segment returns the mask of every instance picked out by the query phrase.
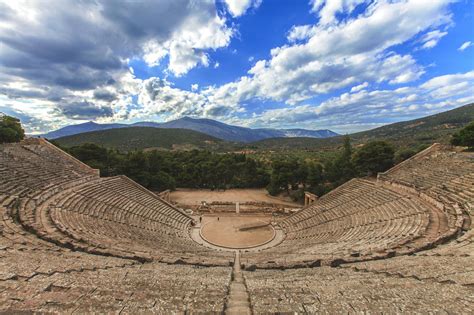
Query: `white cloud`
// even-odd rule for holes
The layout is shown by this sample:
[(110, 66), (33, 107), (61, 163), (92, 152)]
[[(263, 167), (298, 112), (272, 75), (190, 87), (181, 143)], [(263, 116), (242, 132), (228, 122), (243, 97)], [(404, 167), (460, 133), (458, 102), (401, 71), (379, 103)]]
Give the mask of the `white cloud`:
[(138, 100), (139, 108), (130, 110), (130, 117), (135, 118), (154, 117), (161, 116), (169, 119), (173, 119), (185, 116), (214, 117), (224, 117), (230, 113), (237, 112), (241, 110), (239, 106), (225, 103), (225, 102), (220, 103), (215, 101), (212, 97), (212, 90), (205, 89), (198, 93), (193, 88), (191, 92), (173, 87), (171, 83), (164, 79), (153, 77), (141, 82), (138, 94)]
[(474, 81), (474, 71), (468, 71), (470, 72), (463, 73), (451, 74), (435, 77), (427, 81), (421, 85), (422, 88), (428, 90), (433, 90), (452, 85), (468, 81)]
[(390, 121), (407, 120), (432, 114), (474, 102), (474, 71), (464, 73), (440, 76), (431, 79), (417, 87), (404, 87), (391, 90), (377, 90), (369, 91), (357, 88), (349, 93), (345, 93), (314, 105), (306, 104), (290, 107), (267, 110), (257, 116), (250, 118), (247, 123), (253, 126), (279, 127), (284, 126), (292, 127), (296, 125), (300, 127), (313, 128), (327, 128), (339, 132), (353, 132), (366, 128), (371, 124), (375, 127), (382, 125)]
[(234, 17), (238, 17), (244, 14), (248, 9), (253, 8), (258, 8), (263, 0), (225, 0), (229, 13)]
[(353, 87), (351, 89), (351, 93), (356, 92), (357, 92), (366, 88), (370, 85), (369, 84), (368, 82), (365, 82), (361, 84)]
[(354, 10), (356, 6), (365, 2), (365, 0), (311, 0), (312, 7), (312, 11), (318, 13), (320, 19), (319, 24), (324, 25), (333, 24), (337, 22), (336, 14), (341, 13), (350, 14)]
[(422, 44), (421, 48), (424, 49), (430, 49), (436, 46), (441, 39), (443, 37), (447, 35), (448, 33), (444, 31), (445, 32), (438, 30), (427, 32), (420, 40)]
[[(128, 59), (142, 58), (150, 65), (160, 64), (165, 56), (169, 56), (168, 71), (179, 76), (199, 65), (208, 66), (207, 52), (228, 46), (234, 30), (223, 17), (219, 17), (214, 1), (208, 0), (197, 1), (189, 0), (163, 0), (149, 3), (145, 1), (129, 1), (118, 3), (108, 0), (86, 1), (73, 2), (57, 0), (50, 0), (47, 5), (55, 10), (44, 10), (44, 1), (20, 0), (16, 1), (2, 1), (4, 7), (8, 9), (0, 21), (0, 36), (2, 43), (0, 47), (0, 58), (2, 62), (2, 72), (20, 77), (44, 81), (45, 76), (51, 78), (51, 82), (82, 88), (93, 86), (113, 78), (113, 71), (122, 71)], [(39, 63), (44, 70), (41, 76), (36, 73)]]
[(458, 49), (459, 51), (463, 51), (468, 48), (474, 45), (473, 44), (471, 41), (467, 41), (463, 43)]
[[(236, 81), (219, 87), (216, 95), (233, 102), (242, 102), (254, 98), (258, 99), (280, 101), (293, 105), (320, 94), (325, 94), (350, 85), (359, 84), (365, 81), (386, 82), (393, 84), (407, 83), (419, 79), (424, 72), (423, 67), (419, 66), (410, 54), (402, 55), (390, 52), (390, 48), (412, 39), (421, 32), (451, 22), (446, 2), (434, 1), (421, 3), (413, 0), (400, 2), (377, 2), (370, 6), (365, 13), (359, 16), (328, 27), (315, 26), (306, 42), (278, 47), (271, 50), (271, 58), (267, 60), (260, 60), (248, 71), (248, 75)], [(309, 28), (304, 26), (302, 29), (294, 28), (290, 32), (290, 38), (302, 38), (296, 33), (306, 35)]]
[[(53, 3), (55, 10), (43, 10), (41, 1), (8, 2), (15, 14), (0, 21), (0, 38), (5, 39), (0, 46), (0, 101), (29, 120), (27, 128), (34, 130), (54, 128), (71, 122), (75, 118), (96, 117), (100, 121), (113, 121), (135, 119), (171, 119), (187, 115), (216, 118), (228, 121), (240, 121), (250, 126), (335, 127), (342, 131), (383, 124), (384, 119), (407, 117), (461, 105), (473, 100), (473, 72), (448, 75), (430, 79), (418, 87), (402, 86), (420, 79), (425, 70), (410, 53), (395, 53), (396, 46), (410, 41), (426, 49), (434, 47), (445, 34), (451, 18), (447, 8), (449, 1), (373, 1), (356, 17), (353, 10), (363, 2), (358, 0), (311, 1), (320, 21), (314, 25), (295, 25), (287, 34), (288, 44), (272, 49), (268, 59), (260, 60), (248, 59), (252, 66), (245, 75), (232, 82), (220, 86), (202, 87), (192, 83), (191, 91), (178, 89), (166, 79), (152, 78), (145, 80), (136, 79), (127, 64), (129, 60), (143, 59), (150, 65), (161, 65), (168, 69), (165, 75), (183, 76), (195, 67), (219, 67), (209, 54), (216, 49), (228, 46), (235, 30), (216, 10), (214, 0), (164, 0), (145, 7), (143, 2), (127, 2), (119, 6), (110, 0)], [(281, 101), (292, 106), (264, 111), (260, 116), (245, 110), (248, 101)], [(225, 3), (231, 15), (237, 18), (262, 1), (229, 1)], [(337, 95), (318, 104), (309, 104), (318, 96), (322, 98), (329, 93)], [(386, 83), (393, 85), (384, 90), (370, 90)], [(350, 93), (336, 94), (342, 88), (350, 89)], [(472, 42), (466, 42), (459, 49), (466, 49)], [(165, 5), (169, 6), (165, 11), (160, 9)]]
[[(168, 61), (163, 65), (167, 73), (181, 76), (197, 66), (209, 66), (209, 52), (229, 45), (234, 29), (218, 14), (214, 0), (162, 0), (153, 2), (137, 1), (116, 2), (108, 0), (86, 1), (71, 1), (54, 0), (48, 1), (48, 7), (53, 9), (46, 9), (42, 0), (26, 0), (10, 1), (0, 0), (2, 10), (0, 22), (0, 95), (10, 99), (16, 112), (21, 113), (27, 108), (41, 108), (42, 113), (39, 117), (51, 117), (51, 126), (57, 126), (57, 118), (62, 116), (63, 124), (71, 123), (71, 118), (81, 119), (86, 118), (108, 121), (127, 119), (133, 104), (132, 96), (137, 94), (140, 83), (133, 76), (133, 69), (128, 65), (129, 61), (142, 59), (151, 66)], [(19, 110), (19, 102), (14, 99), (29, 101)]]
[(309, 38), (314, 35), (316, 28), (314, 25), (303, 25), (299, 26), (293, 26), (289, 32), (287, 36), (288, 41), (293, 42), (301, 40), (305, 40)]

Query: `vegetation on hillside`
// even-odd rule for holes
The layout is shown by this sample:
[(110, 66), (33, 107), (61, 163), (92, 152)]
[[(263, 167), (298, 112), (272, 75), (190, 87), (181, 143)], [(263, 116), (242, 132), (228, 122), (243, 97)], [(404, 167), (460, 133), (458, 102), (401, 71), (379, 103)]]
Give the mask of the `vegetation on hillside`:
[(342, 147), (333, 159), (328, 160), (324, 163), (289, 161), (278, 161), (272, 164), (270, 183), (267, 188), (270, 194), (276, 195), (283, 191), (285, 191), (297, 200), (301, 200), (305, 191), (309, 191), (314, 193), (319, 196), (324, 194), (355, 177), (373, 176), (388, 169), (393, 166), (395, 157), (394, 150), (391, 145), (383, 141), (377, 141), (369, 142), (353, 152), (350, 142), (350, 138), (347, 135), (344, 139)]
[(453, 135), (451, 142), (453, 145), (464, 146), (468, 147), (470, 150), (474, 150), (474, 121), (471, 122), (471, 123), (461, 130)]
[(177, 187), (217, 189), (232, 188), (248, 188), (265, 187), (269, 181), (268, 173), (261, 163), (242, 154), (219, 154), (204, 150), (178, 151), (136, 150), (125, 153), (92, 144), (85, 144), (63, 149), (90, 166), (101, 170), (101, 176), (111, 176), (123, 174), (131, 178), (147, 188), (158, 191)]
[(199, 132), (183, 129), (163, 129), (148, 127), (132, 127), (128, 128), (110, 129), (90, 132), (59, 138), (54, 141), (62, 146), (69, 147), (76, 146), (87, 143), (92, 143), (100, 146), (126, 151), (148, 149), (165, 149), (169, 150), (176, 149), (188, 150), (195, 149), (215, 149), (223, 141)]
[[(474, 104), (470, 104), (452, 110), (429, 116), (413, 120), (391, 124), (370, 130), (356, 133), (349, 135), (353, 143), (357, 145), (366, 143), (370, 141), (380, 140), (389, 141), (396, 149), (408, 149), (417, 150), (421, 147), (430, 145), (435, 142), (444, 143), (449, 143), (452, 134), (458, 131), (474, 120)], [(342, 140), (343, 136), (320, 139), (312, 138), (276, 138), (263, 140), (250, 144), (249, 147), (255, 150), (264, 150), (287, 151), (301, 150), (310, 151), (334, 150), (339, 145)]]
[(23, 139), (25, 135), (19, 119), (6, 115), (0, 114), (0, 143), (5, 143), (18, 142)]
[(383, 141), (373, 141), (366, 144), (358, 150), (355, 153), (352, 158), (353, 165), (359, 174), (365, 174), (369, 176), (375, 175), (379, 172), (383, 172), (393, 166), (394, 160), (394, 148), (389, 144)]

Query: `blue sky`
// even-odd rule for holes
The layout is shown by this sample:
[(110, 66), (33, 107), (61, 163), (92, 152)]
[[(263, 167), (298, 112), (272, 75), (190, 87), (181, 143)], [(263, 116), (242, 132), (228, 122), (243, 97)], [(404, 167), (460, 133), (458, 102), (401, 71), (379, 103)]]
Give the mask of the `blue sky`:
[(42, 1), (23, 0), (13, 1), (0, 1), (0, 111), (21, 118), (28, 132), (41, 133), (67, 125), (88, 121), (109, 122), (163, 121), (186, 116), (209, 118), (241, 126), (260, 127), (326, 129), (346, 133), (373, 128), (392, 122), (417, 118), (474, 102), (474, 1), (425, 1), (421, 0), (387, 1), (340, 0), (174, 0), (117, 2), (108, 0), (73, 2), (62, 0), (49, 1), (47, 9)]

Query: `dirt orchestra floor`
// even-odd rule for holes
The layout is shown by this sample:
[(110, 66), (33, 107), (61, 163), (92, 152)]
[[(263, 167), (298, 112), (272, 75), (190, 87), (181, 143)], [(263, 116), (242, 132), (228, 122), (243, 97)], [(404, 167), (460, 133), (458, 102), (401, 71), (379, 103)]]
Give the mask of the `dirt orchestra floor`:
[(271, 220), (271, 215), (266, 216), (262, 215), (255, 216), (249, 215), (218, 215), (214, 215), (210, 216), (202, 216), (201, 232), (202, 236), (208, 241), (216, 245), (233, 248), (243, 248), (256, 246), (271, 240), (274, 234), (273, 228), (269, 225), (248, 230), (240, 231), (239, 228), (245, 226), (262, 223), (269, 223)]

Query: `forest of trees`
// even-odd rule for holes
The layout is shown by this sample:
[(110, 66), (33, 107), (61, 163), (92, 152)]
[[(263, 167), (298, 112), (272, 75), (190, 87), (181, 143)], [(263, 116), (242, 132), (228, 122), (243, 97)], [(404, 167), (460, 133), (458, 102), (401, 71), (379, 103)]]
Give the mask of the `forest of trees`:
[[(181, 151), (136, 150), (125, 153), (91, 144), (85, 144), (65, 149), (71, 154), (94, 168), (100, 169), (102, 176), (110, 176), (124, 174), (148, 188), (157, 191), (178, 187), (218, 189), (239, 188), (259, 188), (266, 187), (270, 194), (275, 195), (285, 192), (295, 200), (301, 200), (305, 190), (322, 195), (356, 176), (372, 176), (391, 167), (396, 159), (395, 152), (391, 145), (382, 141), (370, 142), (354, 151), (350, 143), (349, 137), (346, 137), (340, 150), (333, 159), (328, 159), (325, 163), (288, 157), (277, 157), (265, 162), (256, 159), (243, 154), (229, 153), (217, 153), (203, 150)], [(411, 156), (414, 152), (405, 152), (399, 159)]]
[(77, 158), (94, 168), (100, 169), (102, 176), (111, 176), (123, 174), (131, 178), (147, 188), (158, 191), (177, 187), (218, 189), (233, 188), (246, 188), (265, 187), (269, 181), (269, 174), (261, 163), (242, 154), (227, 153), (221, 154), (203, 150), (179, 151), (163, 151), (153, 150), (147, 151), (137, 150), (126, 153), (107, 149), (91, 143), (64, 149)]
[[(314, 193), (319, 196), (324, 194), (355, 177), (374, 176), (379, 172), (385, 171), (394, 165), (395, 159), (395, 150), (391, 145), (383, 141), (375, 141), (367, 143), (354, 152), (350, 142), (349, 137), (345, 137), (342, 147), (334, 158), (323, 163), (299, 161), (295, 160), (273, 161), (270, 182), (267, 188), (270, 194), (275, 195), (285, 190), (294, 200), (301, 200), (305, 191), (309, 191)], [(404, 159), (416, 153), (402, 155)], [(399, 162), (403, 158), (399, 157)]]

